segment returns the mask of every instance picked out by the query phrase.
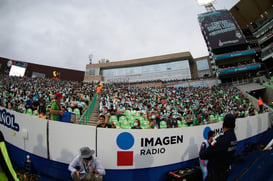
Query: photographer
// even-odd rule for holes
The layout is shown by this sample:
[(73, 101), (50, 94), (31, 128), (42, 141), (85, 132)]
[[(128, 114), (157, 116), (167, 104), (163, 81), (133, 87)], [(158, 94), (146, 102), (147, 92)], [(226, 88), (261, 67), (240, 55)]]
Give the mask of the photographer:
[(82, 147), (80, 150), (80, 154), (75, 157), (71, 163), (70, 163), (68, 168), (71, 173), (71, 177), (72, 177), (74, 181), (98, 181), (102, 180), (102, 176), (105, 175), (105, 170), (104, 168), (99, 161), (94, 155), (95, 151), (90, 149), (89, 147)]

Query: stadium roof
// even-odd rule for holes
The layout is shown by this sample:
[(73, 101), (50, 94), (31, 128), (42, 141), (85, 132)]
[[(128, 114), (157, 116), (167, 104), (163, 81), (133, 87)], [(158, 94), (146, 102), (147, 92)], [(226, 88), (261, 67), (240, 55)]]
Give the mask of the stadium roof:
[(270, 0), (240, 0), (235, 6), (230, 9), (231, 14), (233, 15), (238, 23), (241, 27), (245, 27), (252, 22), (253, 22), (257, 19), (260, 18), (261, 14), (262, 14), (269, 9), (272, 8), (272, 1)]
[(129, 60), (110, 62), (106, 63), (94, 64), (88, 64), (87, 63), (86, 68), (99, 68), (97, 67), (103, 68), (107, 68), (105, 69), (112, 68), (129, 67), (133, 66), (146, 65), (160, 63), (164, 63), (173, 61), (184, 60), (189, 60), (190, 65), (192, 62), (193, 64), (193, 58), (190, 52), (181, 52), (183, 53), (166, 54), (168, 55), (155, 56), (151, 57), (143, 58)]

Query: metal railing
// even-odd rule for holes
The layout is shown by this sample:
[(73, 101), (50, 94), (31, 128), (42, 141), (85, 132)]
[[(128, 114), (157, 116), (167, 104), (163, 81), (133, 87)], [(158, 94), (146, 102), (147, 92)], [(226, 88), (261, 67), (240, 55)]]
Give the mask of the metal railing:
[(88, 109), (84, 112), (79, 121), (79, 124), (85, 125), (88, 124), (88, 123), (90, 119), (90, 117), (92, 113), (96, 102), (97, 96), (97, 94), (96, 94), (93, 99), (91, 103), (89, 104)]

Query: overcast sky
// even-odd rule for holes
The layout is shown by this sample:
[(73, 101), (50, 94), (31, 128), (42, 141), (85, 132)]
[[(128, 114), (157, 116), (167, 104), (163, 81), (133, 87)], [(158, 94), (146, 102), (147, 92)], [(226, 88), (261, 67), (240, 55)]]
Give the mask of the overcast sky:
[[(207, 49), (198, 24), (197, 15), (201, 13), (205, 12), (205, 8), (199, 6), (195, 0), (0, 0), (0, 57), (10, 58), (10, 59), (79, 70), (85, 70), (85, 66), (89, 62), (88, 55), (93, 53), (93, 62), (96, 63), (100, 59), (104, 58), (114, 61), (125, 60), (188, 51), (192, 53), (193, 57), (199, 57), (208, 55)], [(215, 5), (216, 9), (229, 9), (239, 0), (216, 0)]]

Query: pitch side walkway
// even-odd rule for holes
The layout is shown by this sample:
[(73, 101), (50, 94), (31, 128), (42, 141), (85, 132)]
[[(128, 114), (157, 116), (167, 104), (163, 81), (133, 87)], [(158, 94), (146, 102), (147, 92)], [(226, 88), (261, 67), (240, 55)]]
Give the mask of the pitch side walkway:
[(262, 147), (263, 149), (273, 137), (273, 130), (269, 130), (260, 140), (257, 144), (253, 145), (249, 145), (242, 154), (240, 158), (232, 165), (232, 170), (229, 178), (228, 181), (272, 181), (273, 179), (273, 174), (272, 170), (273, 166), (273, 150), (269, 151), (262, 151)]

